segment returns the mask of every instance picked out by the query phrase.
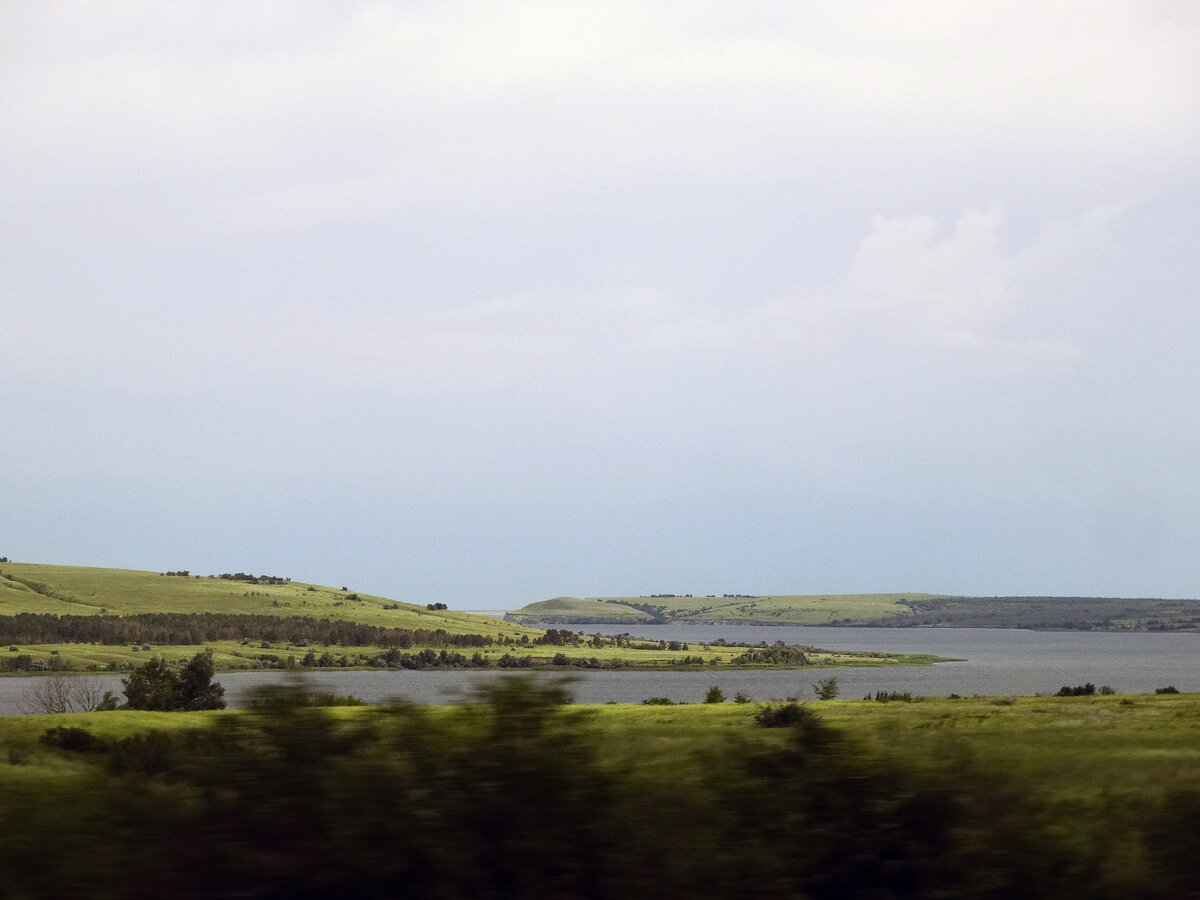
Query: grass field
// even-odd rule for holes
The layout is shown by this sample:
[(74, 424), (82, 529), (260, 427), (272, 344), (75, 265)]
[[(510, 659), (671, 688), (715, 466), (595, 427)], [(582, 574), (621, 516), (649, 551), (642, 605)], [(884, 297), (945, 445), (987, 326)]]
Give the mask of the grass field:
[(560, 597), (527, 605), (509, 613), (510, 620), (535, 624), (641, 623), (654, 624), (838, 625), (976, 627), (1067, 630), (1144, 631), (1195, 631), (1200, 629), (1200, 600), (1191, 599), (1018, 596), (966, 597), (912, 592), (881, 594), (732, 596), (660, 596), (584, 598)]
[[(15, 828), (0, 851), (11, 896), (126, 896), (178, 885), (190, 896), (273, 895), (280, 884), (360, 889), (369, 876), (374, 896), (418, 886), (441, 896), (693, 896), (706, 887), (727, 896), (1143, 897), (1186, 897), (1195, 883), (1196, 822), (1200, 812), (1200, 695), (926, 699), (911, 702), (831, 701), (802, 703), (800, 725), (762, 729), (757, 704), (546, 706), (528, 681), (494, 687), (488, 702), (469, 706), (317, 709), (299, 706), (202, 713), (112, 712), (0, 718), (0, 792)], [(85, 729), (64, 735), (77, 743), (41, 740), (49, 729)], [(60, 828), (67, 808), (73, 828)]]
[[(46, 664), (46, 669), (39, 666), (34, 673), (61, 670), (74, 673), (127, 671), (155, 656), (182, 661), (210, 649), (218, 672), (270, 668), (295, 668), (310, 653), (318, 657), (328, 654), (338, 661), (345, 656), (347, 663), (338, 667), (372, 668), (372, 660), (387, 653), (390, 648), (381, 646), (347, 646), (311, 643), (303, 646), (280, 642), (264, 648), (259, 641), (230, 641), (200, 644), (140, 645), (109, 645), (94, 643), (66, 643), (23, 645), (0, 653), (27, 655)], [(481, 656), (487, 666), (496, 666), (505, 654), (530, 658), (533, 666), (551, 666), (559, 653), (580, 665), (593, 663), (606, 664), (620, 660), (624, 665), (635, 668), (685, 670), (728, 665), (743, 649), (697, 645), (675, 650), (653, 644), (617, 647), (610, 644), (602, 647), (524, 644), (460, 649), (466, 657)], [(920, 654), (861, 653), (817, 650), (808, 654), (809, 665), (822, 667), (927, 665), (945, 660), (940, 657)], [(738, 665), (737, 669), (776, 668), (768, 665)], [(416, 645), (405, 652), (415, 653), (425, 648)]]
[(826, 625), (846, 622), (911, 617), (914, 613), (910, 603), (931, 599), (937, 595), (921, 593), (891, 593), (883, 594), (774, 595), (749, 597), (689, 596), (655, 597), (614, 597), (592, 598), (561, 597), (534, 603), (508, 613), (513, 621), (572, 623), (606, 622), (702, 624), (707, 623)]
[[(869, 752), (922, 765), (942, 766), (948, 759), (968, 757), (1002, 777), (1037, 782), (1047, 803), (1145, 802), (1182, 788), (1200, 789), (1200, 695), (1196, 694), (1068, 697), (1030, 697), (922, 698), (911, 702), (813, 701), (803, 705)], [(763, 705), (726, 703), (661, 706), (615, 704), (566, 706), (612, 769), (681, 774), (687, 760), (727, 738), (771, 747), (787, 739), (787, 730), (755, 728), (755, 716)], [(0, 764), (11, 749), (27, 763), (65, 772), (71, 759), (37, 742), (46, 727), (65, 725), (86, 728), (106, 738), (118, 738), (155, 728), (200, 728), (221, 717), (246, 715), (244, 711), (175, 713), (115, 712), (0, 717)], [(0, 765), (0, 779), (28, 776), (30, 770)], [(457, 707), (426, 707), (430, 717), (455, 717)], [(344, 717), (370, 716), (370, 708), (347, 707), (335, 713)]]
[(435, 630), (442, 629), (452, 634), (502, 634), (514, 637), (538, 633), (496, 618), (449, 610), (428, 610), (424, 605), (400, 602), (356, 591), (350, 584), (348, 590), (294, 582), (279, 585), (246, 583), (204, 576), (178, 577), (143, 571), (3, 562), (0, 566), (0, 616), (25, 612), (76, 615), (208, 612), (325, 618), (388, 627)]

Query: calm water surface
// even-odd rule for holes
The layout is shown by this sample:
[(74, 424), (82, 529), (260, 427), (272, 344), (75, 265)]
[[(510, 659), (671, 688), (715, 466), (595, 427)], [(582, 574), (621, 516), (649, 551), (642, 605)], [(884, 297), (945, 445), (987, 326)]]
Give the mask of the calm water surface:
[[(729, 641), (807, 644), (824, 648), (926, 653), (962, 660), (923, 667), (859, 667), (773, 671), (625, 672), (575, 671), (571, 689), (578, 703), (638, 702), (653, 695), (697, 703), (714, 683), (729, 697), (740, 691), (757, 701), (789, 697), (811, 698), (813, 681), (831, 674), (837, 677), (843, 698), (856, 699), (879, 690), (904, 691), (923, 696), (1053, 693), (1064, 684), (1108, 684), (1121, 693), (1148, 693), (1170, 684), (1182, 691), (1200, 691), (1200, 633), (1164, 633), (1035, 632), (1009, 629), (909, 629), (773, 626), (637, 626), (637, 635), (652, 639), (679, 640), (698, 645), (722, 637)], [(505, 675), (499, 671), (388, 671), (318, 671), (308, 676), (314, 684), (340, 694), (352, 694), (374, 704), (398, 697), (421, 704), (453, 703), (470, 696), (473, 688)], [(282, 671), (219, 674), (231, 705), (238, 706), (257, 685), (284, 681)], [(0, 714), (19, 714), (23, 697), (36, 686), (36, 677), (0, 677)], [(120, 695), (120, 677), (105, 675), (95, 678)], [(633, 630), (634, 626), (603, 627), (592, 625), (583, 630), (610, 633)], [(558, 678), (560, 673), (543, 672), (537, 677)]]

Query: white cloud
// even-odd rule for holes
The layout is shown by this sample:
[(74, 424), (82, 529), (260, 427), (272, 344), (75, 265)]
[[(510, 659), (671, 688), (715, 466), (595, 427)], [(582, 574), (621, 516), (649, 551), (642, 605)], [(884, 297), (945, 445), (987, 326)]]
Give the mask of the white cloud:
[(1001, 206), (965, 211), (948, 230), (930, 216), (876, 217), (840, 277), (827, 286), (807, 286), (790, 296), (767, 299), (742, 311), (715, 311), (700, 298), (683, 298), (644, 288), (606, 289), (566, 296), (534, 291), (439, 309), (386, 308), (355, 312), (304, 304), (206, 306), (168, 315), (99, 310), (83, 314), (29, 307), (16, 310), (11, 332), (36, 336), (6, 352), (3, 367), (10, 376), (37, 374), (104, 382), (123, 389), (156, 392), (244, 391), (267, 387), (297, 392), (378, 391), (446, 401), (486, 402), (493, 399), (605, 406), (658, 399), (706, 403), (707, 378), (718, 376), (725, 394), (751, 389), (838, 405), (851, 390), (920, 391), (935, 385), (1037, 380), (1070, 372), (1089, 351), (1078, 330), (1046, 331), (1039, 323), (1042, 307), (1055, 304), (1053, 272), (1104, 247), (1113, 210), (1055, 221), (1030, 245), (1006, 250)]
[(1115, 171), (1153, 181), (1163, 170), (1200, 162), (1200, 13), (1193, 4), (1108, 3), (844, 5), (806, 8), (763, 4), (731, 11), (718, 4), (465, 4), (125, 4), (89, 14), (76, 5), (43, 4), (7, 12), (13, 21), (0, 56), (3, 185), (12, 197), (63, 194), (107, 184), (190, 193), (198, 227), (270, 229), (429, 205), (495, 205), (680, 176), (705, 180), (765, 178), (866, 185), (926, 175), (931, 164), (953, 179), (1003, 172), (1042, 181), (1103, 179)]

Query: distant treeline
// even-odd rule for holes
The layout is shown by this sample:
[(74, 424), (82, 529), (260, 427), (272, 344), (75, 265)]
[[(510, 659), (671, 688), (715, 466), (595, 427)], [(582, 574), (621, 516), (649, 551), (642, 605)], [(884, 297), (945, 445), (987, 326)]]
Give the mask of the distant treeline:
[(493, 645), (493, 638), (482, 634), (451, 634), (442, 629), (433, 630), (386, 627), (337, 620), (243, 614), (197, 613), (148, 613), (123, 616), (89, 616), (22, 613), (12, 616), (0, 616), (0, 642), (14, 645), (64, 643), (194, 645), (223, 640), (236, 640), (248, 637), (274, 643), (399, 647), (481, 647)]
[(885, 617), (872, 620), (840, 620), (829, 624), (888, 627), (928, 626), (1018, 628), (1061, 630), (1147, 631), (1200, 631), (1200, 600), (1192, 599), (1015, 596), (977, 597), (944, 596), (915, 600), (897, 601), (911, 610), (911, 615)]
[[(283, 585), (292, 582), (290, 577), (267, 575), (256, 575), (239, 572), (237, 573), (223, 573), (218, 576), (214, 575), (206, 576), (211, 579), (216, 578), (227, 580), (257, 584)], [(165, 576), (186, 577), (191, 577), (189, 570), (166, 571), (160, 574)]]

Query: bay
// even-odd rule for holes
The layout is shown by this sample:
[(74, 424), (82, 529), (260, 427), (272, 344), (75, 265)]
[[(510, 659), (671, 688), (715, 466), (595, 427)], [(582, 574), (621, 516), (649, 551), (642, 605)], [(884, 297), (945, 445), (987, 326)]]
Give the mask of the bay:
[[(639, 702), (648, 697), (666, 697), (674, 701), (701, 702), (709, 687), (718, 685), (729, 699), (740, 692), (759, 702), (790, 697), (812, 699), (812, 683), (827, 676), (837, 677), (842, 699), (858, 699), (878, 691), (907, 691), (916, 696), (1053, 694), (1060, 686), (1090, 683), (1112, 686), (1118, 693), (1148, 693), (1170, 684), (1185, 692), (1200, 692), (1200, 633), (1038, 632), (1006, 629), (794, 627), (790, 626), (637, 626), (637, 635), (654, 640), (678, 640), (697, 645), (723, 638), (729, 642), (806, 644), (829, 649), (927, 653), (959, 660), (930, 666), (815, 668), (799, 670), (605, 671), (571, 670), (569, 688), (578, 703)], [(511, 673), (494, 670), (431, 670), (315, 671), (303, 676), (318, 689), (356, 696), (372, 704), (398, 698), (421, 704), (457, 703), (469, 698), (473, 691)], [(285, 682), (288, 673), (275, 671), (218, 674), (231, 706), (241, 706), (258, 685)], [(37, 687), (37, 676), (0, 678), (0, 715), (24, 712), (29, 694)], [(105, 688), (121, 694), (120, 675), (91, 676)], [(633, 631), (633, 626), (584, 626), (588, 633)], [(539, 671), (537, 678), (563, 678), (559, 671)]]

